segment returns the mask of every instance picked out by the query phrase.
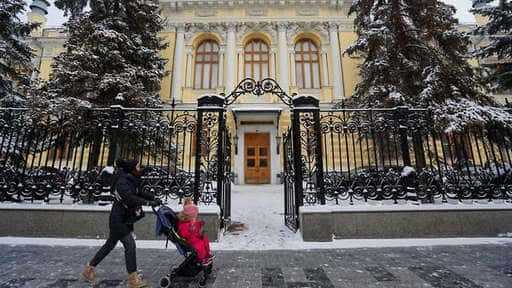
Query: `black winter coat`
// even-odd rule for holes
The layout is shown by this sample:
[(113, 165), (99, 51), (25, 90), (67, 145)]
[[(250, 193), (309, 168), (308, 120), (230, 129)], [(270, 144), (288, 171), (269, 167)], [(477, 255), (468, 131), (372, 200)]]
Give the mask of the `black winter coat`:
[(140, 179), (139, 179), (131, 174), (127, 173), (121, 171), (115, 184), (115, 188), (122, 200), (121, 202), (115, 200), (111, 210), (109, 223), (110, 227), (110, 233), (122, 238), (133, 231), (133, 223), (130, 223), (130, 210), (147, 204), (147, 201), (151, 201), (155, 199), (153, 195), (140, 190)]

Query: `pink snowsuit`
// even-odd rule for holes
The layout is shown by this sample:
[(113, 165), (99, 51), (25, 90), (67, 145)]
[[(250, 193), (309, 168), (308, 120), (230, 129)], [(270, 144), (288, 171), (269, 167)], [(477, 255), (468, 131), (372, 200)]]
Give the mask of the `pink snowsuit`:
[(204, 224), (204, 221), (192, 220), (190, 221), (178, 221), (178, 232), (181, 237), (186, 240), (188, 244), (194, 248), (197, 253), (197, 258), (200, 262), (204, 262), (211, 256), (210, 251), (210, 245), (209, 240), (207, 236), (201, 232)]

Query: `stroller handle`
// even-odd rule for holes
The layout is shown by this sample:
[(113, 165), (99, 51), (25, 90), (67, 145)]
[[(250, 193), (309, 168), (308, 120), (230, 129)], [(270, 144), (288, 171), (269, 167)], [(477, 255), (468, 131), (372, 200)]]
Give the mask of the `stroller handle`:
[(162, 203), (162, 204), (158, 206), (151, 206), (152, 211), (156, 214), (157, 213), (157, 209), (156, 208), (158, 207), (159, 208), (167, 204), (168, 203)]

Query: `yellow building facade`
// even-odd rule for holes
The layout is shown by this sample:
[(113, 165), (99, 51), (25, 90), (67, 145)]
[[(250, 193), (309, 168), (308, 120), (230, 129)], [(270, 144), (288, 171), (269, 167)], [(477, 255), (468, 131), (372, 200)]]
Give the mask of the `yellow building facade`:
[[(161, 54), (167, 61), (167, 69), (170, 73), (162, 82), (161, 98), (167, 103), (173, 98), (179, 103), (194, 103), (198, 96), (207, 93), (228, 93), (246, 76), (266, 76), (277, 79), (283, 89), (291, 93), (300, 93), (307, 92), (321, 98), (322, 102), (331, 102), (351, 94), (357, 80), (356, 67), (359, 59), (344, 55), (343, 51), (356, 37), (351, 20), (347, 15), (350, 1), (276, 1), (272, 0), (250, 1), (161, 1), (162, 15), (168, 21), (161, 36), (170, 46)], [(66, 36), (61, 28), (45, 28), (48, 1), (35, 0), (28, 15), (29, 21), (44, 24), (33, 32), (31, 41), (37, 55), (35, 60), (41, 79), (47, 80), (51, 72), (52, 59), (61, 52)], [(209, 79), (203, 80), (217, 83), (198, 83), (200, 74), (196, 68), (203, 68), (196, 61), (199, 46), (209, 41), (214, 42), (217, 55), (215, 69)], [(259, 75), (257, 71), (252, 71), (253, 75), (244, 69), (250, 58), (244, 59), (250, 43), (256, 43), (261, 40), (265, 45), (268, 64), (259, 65), (267, 71)], [(295, 58), (297, 50), (302, 49), (311, 49), (313, 60), (306, 59), (305, 65), (295, 65), (301, 60)], [(312, 80), (304, 80), (297, 67), (309, 68), (311, 63), (311, 76)]]
[[(358, 81), (358, 65), (363, 59), (346, 55), (342, 52), (357, 39), (352, 20), (347, 14), (352, 1), (334, 0), (227, 0), (209, 1), (187, 0), (160, 0), (161, 13), (167, 20), (160, 37), (169, 45), (161, 54), (167, 60), (166, 69), (169, 73), (162, 81), (160, 95), (166, 106), (173, 102), (180, 108), (196, 108), (198, 98), (207, 94), (229, 94), (245, 77), (260, 80), (267, 77), (275, 79), (284, 91), (290, 95), (294, 93), (312, 95), (320, 99), (320, 106), (327, 107), (340, 100), (351, 96)], [(290, 109), (276, 97), (271, 95), (256, 96), (245, 95), (228, 108), (228, 124), (237, 153), (232, 153), (233, 169), (238, 184), (251, 183), (278, 183), (282, 167), (281, 141), (284, 133), (290, 125)], [(30, 41), (36, 55), (34, 63), (38, 69), (33, 78), (50, 79), (52, 61), (63, 49), (66, 38), (62, 28), (45, 28), (47, 11), (49, 4), (46, 0), (33, 0), (28, 17), (29, 21), (43, 23), (41, 27), (33, 32)], [(486, 40), (482, 37), (473, 37), (475, 47)], [(475, 25), (461, 25), (459, 29), (470, 31)], [(487, 64), (474, 60), (470, 60), (475, 65)]]
[[(167, 20), (165, 28), (160, 37), (170, 45), (161, 54), (167, 61), (166, 69), (170, 72), (162, 81), (160, 96), (166, 105), (174, 101), (179, 107), (195, 107), (198, 97), (207, 94), (229, 94), (245, 77), (260, 80), (268, 77), (275, 79), (286, 93), (308, 94), (319, 98), (322, 106), (328, 106), (337, 101), (351, 95), (357, 81), (357, 66), (361, 59), (348, 56), (342, 53), (356, 38), (348, 11), (351, 1), (327, 0), (296, 1), (292, 0), (261, 0), (215, 1), (174, 0), (160, 2), (162, 14)], [(269, 95), (260, 96), (246, 95), (230, 106), (228, 122), (239, 152), (234, 157), (234, 170), (237, 183), (277, 183), (282, 164), (278, 149), (283, 132), (289, 125), (289, 109), (277, 97)], [(33, 76), (45, 80), (50, 78), (52, 59), (62, 51), (66, 36), (60, 28), (45, 28), (48, 1), (35, 0), (30, 7), (29, 21), (43, 23), (42, 27), (32, 33), (31, 42), (36, 54), (34, 62), (39, 71)]]

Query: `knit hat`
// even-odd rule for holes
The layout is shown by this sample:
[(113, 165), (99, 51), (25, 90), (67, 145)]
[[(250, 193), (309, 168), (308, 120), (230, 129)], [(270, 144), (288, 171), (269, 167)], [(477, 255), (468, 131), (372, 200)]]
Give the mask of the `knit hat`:
[(139, 162), (139, 161), (135, 159), (129, 160), (118, 159), (116, 162), (117, 167), (121, 168), (125, 173), (131, 173), (136, 167)]
[(197, 218), (199, 211), (198, 207), (194, 204), (184, 205), (182, 213), (187, 217), (191, 219)]

